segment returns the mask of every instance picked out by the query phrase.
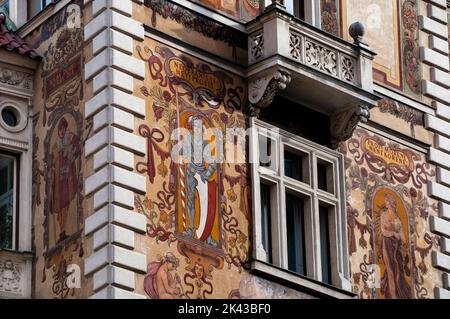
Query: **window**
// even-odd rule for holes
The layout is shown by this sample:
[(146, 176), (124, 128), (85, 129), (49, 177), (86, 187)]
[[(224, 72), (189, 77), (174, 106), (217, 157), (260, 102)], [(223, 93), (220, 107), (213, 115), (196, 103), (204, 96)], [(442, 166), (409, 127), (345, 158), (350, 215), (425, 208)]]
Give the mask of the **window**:
[(303, 0), (285, 0), (285, 5), (288, 12), (297, 17), (300, 19), (304, 20), (305, 18), (305, 1)]
[(27, 0), (28, 12), (28, 18), (30, 19), (40, 12), (41, 11), (53, 1), (51, 0)]
[(15, 249), (15, 237), (16, 215), (16, 195), (17, 187), (16, 183), (17, 177), (17, 162), (16, 157), (4, 154), (0, 154), (0, 249), (7, 249), (11, 250)]
[[(291, 14), (298, 18), (307, 22), (312, 25), (317, 26), (315, 27), (320, 27), (321, 16), (320, 7), (320, 2), (322, 1), (316, 0), (282, 0), (281, 3), (283, 3), (286, 8), (286, 11)], [(265, 7), (272, 5), (272, 0), (265, 0)]]
[(295, 274), (300, 278), (349, 290), (346, 240), (346, 222), (344, 192), (344, 177), (343, 158), (341, 154), (332, 150), (253, 118), (253, 128), (251, 142), (253, 168), (252, 173), (254, 201), (255, 259), (262, 262)]

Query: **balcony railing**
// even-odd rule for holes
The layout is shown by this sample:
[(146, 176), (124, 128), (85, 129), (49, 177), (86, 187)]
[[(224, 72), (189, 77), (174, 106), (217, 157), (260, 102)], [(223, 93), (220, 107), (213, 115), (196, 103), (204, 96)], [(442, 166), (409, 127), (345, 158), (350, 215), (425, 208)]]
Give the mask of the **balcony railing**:
[[(364, 33), (361, 24), (355, 24), (351, 33), (354, 38), (354, 42), (349, 42), (317, 28), (295, 17), (287, 12), (280, 1), (275, 1), (258, 17), (247, 25), (248, 36), (249, 90), (249, 100), (256, 112), (261, 108), (269, 106), (276, 94), (281, 94), (291, 99), (330, 116), (332, 120), (332, 135), (338, 141), (348, 138), (359, 121), (367, 121), (370, 108), (375, 105), (379, 97), (373, 94), (372, 61), (375, 55), (368, 46), (361, 42), (361, 37)], [(349, 121), (353, 127), (342, 127), (336, 122)]]

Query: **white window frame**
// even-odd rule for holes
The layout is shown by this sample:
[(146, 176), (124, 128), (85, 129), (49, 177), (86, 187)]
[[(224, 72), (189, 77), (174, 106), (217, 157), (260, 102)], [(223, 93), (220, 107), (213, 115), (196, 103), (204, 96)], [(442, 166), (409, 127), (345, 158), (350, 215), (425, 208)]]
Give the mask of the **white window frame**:
[[(252, 178), (253, 220), (253, 258), (263, 271), (272, 277), (280, 277), (284, 280), (293, 281), (297, 284), (311, 288), (311, 281), (314, 281), (313, 288), (327, 293), (326, 285), (321, 282), (322, 276), (320, 252), (320, 246), (319, 201), (334, 205), (335, 209), (334, 219), (329, 218), (330, 238), (330, 260), (332, 267), (332, 286), (343, 290), (347, 292), (351, 292), (348, 251), (347, 244), (347, 220), (346, 216), (344, 160), (342, 154), (280, 129), (274, 126), (254, 118), (250, 119), (250, 158)], [(312, 197), (313, 208), (309, 210), (311, 215), (305, 214), (305, 225), (309, 222), (313, 227), (308, 230), (305, 226), (305, 237), (307, 258), (307, 276), (302, 276), (288, 270), (288, 264), (287, 233), (285, 207), (285, 196), (287, 188), (291, 192), (302, 194), (307, 194)], [(294, 179), (284, 176), (284, 161), (282, 157), (286, 146), (309, 154), (309, 166), (314, 169), (310, 174), (310, 186)], [(276, 194), (271, 193), (272, 264), (267, 263), (267, 254), (263, 247), (260, 185), (262, 181), (271, 183), (276, 186)], [(319, 157), (333, 164), (334, 170), (334, 195), (318, 189), (316, 168)], [(261, 167), (259, 163), (259, 134), (266, 135), (269, 131), (270, 138), (275, 140), (277, 144), (274, 148), (276, 156), (274, 164), (269, 168)]]
[(0, 149), (0, 157), (8, 158), (13, 160), (13, 198), (13, 212), (12, 235), (12, 247), (9, 249), (13, 251), (17, 250), (17, 229), (18, 209), (17, 205), (18, 201), (18, 177), (20, 173), (18, 163), (18, 156), (13, 155), (9, 152)]
[[(305, 15), (305, 21), (314, 26), (317, 28), (321, 28), (321, 16), (320, 1), (318, 0), (304, 0), (305, 9), (304, 7)], [(265, 6), (266, 7), (272, 4), (272, 0), (263, 0), (263, 2)], [(284, 4), (287, 1), (292, 1), (296, 2), (299, 0), (284, 0)], [(294, 5), (294, 10), (295, 12), (296, 8)]]
[[(28, 17), (28, 1), (26, 0), (10, 0), (10, 19), (13, 21), (17, 28), (19, 28), (31, 19), (34, 17)], [(45, 9), (45, 8), (53, 3), (53, 1), (51, 1), (45, 5), (44, 6), (41, 10), (41, 11)]]

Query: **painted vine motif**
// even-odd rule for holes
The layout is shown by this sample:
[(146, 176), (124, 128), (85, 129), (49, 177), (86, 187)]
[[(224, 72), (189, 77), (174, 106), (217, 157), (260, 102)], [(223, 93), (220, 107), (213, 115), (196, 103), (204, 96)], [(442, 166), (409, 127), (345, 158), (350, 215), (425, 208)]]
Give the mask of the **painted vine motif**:
[(407, 106), (399, 102), (386, 98), (379, 101), (378, 106), (382, 113), (388, 113), (393, 115), (413, 125), (417, 125), (422, 126), (424, 125), (424, 117), (423, 113), (417, 110)]
[[(244, 89), (228, 74), (185, 55), (176, 53), (168, 47), (155, 45), (136, 48), (147, 65), (148, 79), (139, 91), (148, 101), (147, 107), (153, 111), (150, 121), (139, 126), (138, 131), (147, 141), (147, 158), (137, 162), (136, 170), (148, 177), (149, 192), (146, 197), (136, 196), (135, 201), (138, 211), (147, 217), (147, 234), (153, 245), (158, 245), (159, 257), (149, 264), (144, 288), (149, 298), (207, 298), (213, 296), (215, 274), (227, 265), (229, 269), (234, 267), (239, 273), (248, 266), (249, 240), (239, 223), (248, 221), (248, 202), (249, 190), (241, 182), (248, 181), (246, 164), (225, 164), (215, 158), (221, 143), (226, 142), (210, 136), (198, 145), (189, 144), (198, 142), (192, 139), (181, 140), (181, 136), (173, 136), (179, 127), (192, 134), (196, 123), (200, 122), (202, 132), (212, 131), (224, 134), (228, 128), (246, 128), (242, 113)], [(186, 146), (199, 146), (206, 155), (200, 162), (190, 161), (174, 161), (171, 153), (180, 141)], [(160, 248), (164, 244), (168, 249)]]
[(347, 180), (346, 184), (347, 196), (348, 242), (354, 291), (361, 298), (370, 298), (391, 299), (432, 298), (430, 273), (431, 265), (431, 249), (439, 245), (437, 237), (427, 231), (428, 217), (437, 212), (437, 204), (426, 196), (427, 182), (436, 174), (424, 160), (423, 155), (392, 142), (387, 141), (362, 129), (357, 129), (353, 138), (340, 147), (346, 158)]
[(401, 16), (403, 28), (403, 56), (404, 80), (409, 90), (416, 95), (420, 95), (421, 91), (420, 85), (422, 77), (422, 71), (420, 63), (419, 40), (418, 15), (418, 0), (405, 0), (402, 5), (401, 12)]
[(153, 27), (156, 27), (157, 23), (157, 14), (161, 16), (164, 19), (171, 19), (183, 25), (186, 29), (196, 31), (206, 36), (215, 40), (222, 41), (235, 48), (246, 48), (246, 38), (234, 30), (226, 26), (196, 14), (187, 9), (166, 0), (145, 0), (144, 5), (153, 10), (151, 21)]

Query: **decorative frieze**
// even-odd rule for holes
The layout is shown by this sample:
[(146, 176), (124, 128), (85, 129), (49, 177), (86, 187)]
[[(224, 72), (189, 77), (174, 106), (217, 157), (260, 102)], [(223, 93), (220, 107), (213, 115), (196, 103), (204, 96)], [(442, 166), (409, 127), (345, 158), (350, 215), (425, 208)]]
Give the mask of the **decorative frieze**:
[(31, 298), (31, 267), (32, 255), (28, 253), (19, 253), (7, 251), (0, 251), (0, 299), (5, 298)]
[(33, 90), (33, 78), (31, 74), (10, 69), (1, 67), (0, 72), (0, 84), (11, 86), (13, 86), (20, 89)]

